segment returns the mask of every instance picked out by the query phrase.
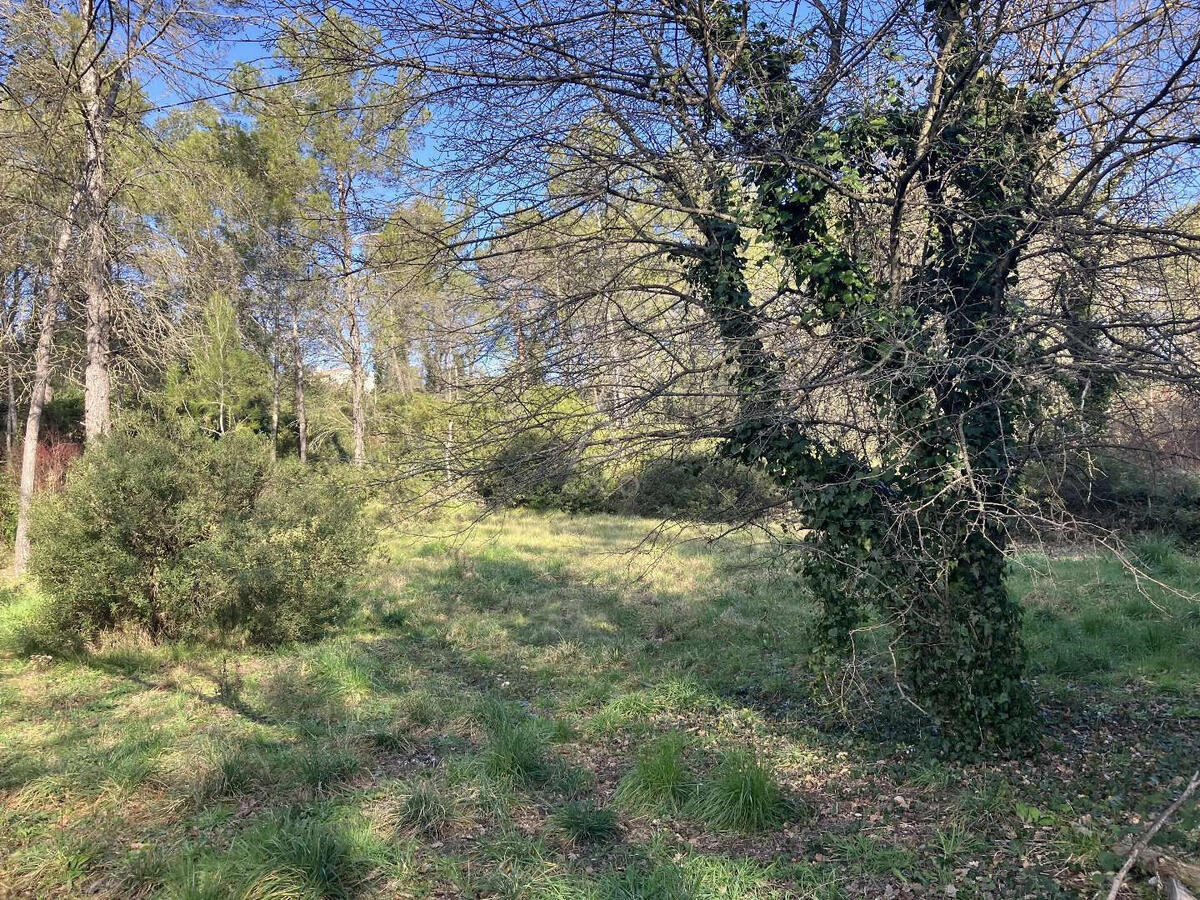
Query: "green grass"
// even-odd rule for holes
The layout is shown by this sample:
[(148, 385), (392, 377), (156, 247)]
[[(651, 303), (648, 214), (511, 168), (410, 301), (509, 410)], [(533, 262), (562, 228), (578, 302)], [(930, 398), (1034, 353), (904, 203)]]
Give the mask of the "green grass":
[(534, 785), (545, 781), (551, 776), (552, 768), (549, 756), (549, 741), (544, 728), (532, 720), (518, 721), (503, 721), (494, 726), (488, 743), (481, 754), (484, 770), (493, 777), (506, 777), (521, 785)]
[(750, 832), (767, 830), (779, 826), (787, 816), (789, 804), (771, 775), (758, 760), (742, 750), (729, 750), (714, 769), (701, 784), (690, 807), (696, 816), (708, 826), (719, 831), (735, 831)]
[(616, 790), (616, 799), (632, 811), (673, 813), (683, 809), (692, 799), (696, 786), (696, 779), (690, 771), (684, 758), (684, 740), (681, 735), (671, 734), (658, 739), (639, 755), (634, 767), (619, 783)]
[[(1093, 896), (1114, 864), (1110, 850), (1170, 802), (1193, 767), (1200, 716), (1200, 613), (1188, 595), (1200, 588), (1200, 563), (1172, 543), (1148, 538), (1131, 549), (1152, 579), (1138, 578), (1116, 558), (1091, 553), (1018, 556), (1009, 585), (1023, 601), (1035, 693), (1045, 712), (1042, 749), (1031, 761), (954, 763), (935, 757), (926, 739), (928, 724), (894, 690), (886, 627), (862, 641), (849, 724), (812, 700), (808, 632), (816, 608), (804, 582), (744, 534), (709, 544), (714, 529), (694, 528), (679, 542), (642, 543), (653, 521), (511, 512), (472, 526), (473, 510), (430, 525), (437, 536), (388, 536), (358, 617), (342, 634), (315, 645), (258, 652), (149, 644), (133, 635), (109, 636), (99, 646), (51, 659), (38, 628), (36, 592), (12, 585), (0, 594), (0, 895), (116, 898), (519, 897), (534, 900), (753, 900), (939, 894), (951, 882), (962, 896)], [(1158, 839), (1177, 857), (1200, 855), (1200, 824), (1188, 811)]]
[(597, 807), (589, 801), (570, 802), (554, 814), (553, 820), (556, 828), (564, 834), (570, 842), (581, 844), (602, 844), (612, 842), (619, 833), (618, 819), (611, 810)]

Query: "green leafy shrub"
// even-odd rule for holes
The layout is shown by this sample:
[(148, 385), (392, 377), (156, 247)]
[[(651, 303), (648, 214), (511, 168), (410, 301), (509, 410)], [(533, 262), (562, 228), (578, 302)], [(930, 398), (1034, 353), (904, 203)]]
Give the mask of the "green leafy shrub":
[(15, 538), (18, 508), (18, 484), (5, 473), (0, 473), (0, 538), (6, 546), (13, 546)]
[(522, 506), (539, 509), (556, 509), (573, 512), (608, 510), (614, 486), (603, 456), (604, 421), (592, 404), (570, 389), (544, 385), (524, 391), (517, 405), (481, 405), (472, 409), (458, 432), (463, 439), (459, 446), (461, 471), (471, 474), (479, 497), (491, 506)]
[(1174, 536), (1188, 545), (1200, 544), (1200, 479), (1193, 474), (1169, 469), (1153, 470), (1134, 461), (1112, 456), (1098, 456), (1089, 458), (1076, 457), (1069, 460), (1061, 471), (1036, 466), (1026, 475), (1027, 489), (1035, 503), (1060, 504), (1073, 517), (1127, 534), (1154, 533)]
[(361, 568), (368, 545), (368, 534), (355, 496), (319, 475), (269, 462), (263, 443), (251, 435), (232, 433), (216, 441), (193, 432), (178, 434), (147, 428), (112, 435), (73, 467), (65, 491), (40, 503), (34, 523), (31, 568), (51, 599), (47, 613), (58, 633), (86, 639), (111, 628), (140, 628), (156, 639), (238, 637), (262, 644), (318, 638), (350, 612), (349, 579)]
[(729, 521), (750, 516), (782, 503), (782, 493), (765, 474), (737, 462), (702, 453), (694, 453), (678, 457), (653, 460), (646, 465), (638, 477), (636, 488), (626, 501), (627, 511), (644, 516), (678, 516), (706, 521)]
[(547, 430), (538, 429), (520, 434), (505, 443), (486, 463), (476, 482), (477, 491), (487, 504), (495, 506), (522, 506), (538, 509), (558, 509), (571, 512), (599, 511), (605, 509), (610, 492), (602, 470), (585, 460), (585, 448)]

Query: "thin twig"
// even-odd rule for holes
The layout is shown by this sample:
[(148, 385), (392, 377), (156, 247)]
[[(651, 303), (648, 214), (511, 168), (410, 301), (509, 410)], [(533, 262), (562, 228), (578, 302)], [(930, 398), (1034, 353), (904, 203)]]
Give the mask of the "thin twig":
[(1122, 867), (1116, 876), (1106, 900), (1115, 900), (1124, 881), (1142, 851), (1146, 849), (1152, 839), (1167, 821), (1187, 800), (1200, 784), (1200, 769), (1193, 775), (1184, 792), (1167, 808), (1146, 833), (1134, 846)]

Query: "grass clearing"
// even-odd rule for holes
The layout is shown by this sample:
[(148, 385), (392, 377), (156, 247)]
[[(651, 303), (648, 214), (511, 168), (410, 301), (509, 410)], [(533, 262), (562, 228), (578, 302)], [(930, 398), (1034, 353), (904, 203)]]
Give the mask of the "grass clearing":
[[(806, 631), (813, 605), (803, 583), (742, 536), (719, 544), (652, 542), (629, 554), (656, 523), (613, 517), (509, 512), (462, 532), (466, 519), (444, 523), (445, 538), (389, 536), (364, 610), (345, 633), (315, 645), (256, 653), (146, 644), (126, 635), (71, 659), (40, 656), (31, 593), (9, 589), (0, 599), (0, 895), (40, 897), (313, 897), (732, 898), (942, 896), (948, 884), (962, 897), (1069, 897), (1091, 894), (1116, 865), (1110, 848), (1167, 803), (1200, 760), (1200, 618), (1195, 603), (1103, 556), (1021, 556), (1009, 582), (1028, 608), (1026, 633), (1043, 719), (1043, 748), (1032, 760), (955, 763), (933, 757), (923, 742), (924, 723), (889, 692), (886, 668), (865, 670), (867, 693), (853, 696), (850, 726), (810, 699)], [(1200, 588), (1200, 563), (1173, 547), (1150, 543), (1136, 551), (1158, 580), (1187, 593)], [(1200, 813), (1185, 810), (1159, 840), (1184, 858), (1200, 854)]]

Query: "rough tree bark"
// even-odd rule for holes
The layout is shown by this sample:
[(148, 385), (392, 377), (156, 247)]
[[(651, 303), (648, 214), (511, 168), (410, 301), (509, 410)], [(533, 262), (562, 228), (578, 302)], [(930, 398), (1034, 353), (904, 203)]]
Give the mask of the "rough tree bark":
[(271, 381), (272, 391), (270, 432), (271, 436), (270, 447), (270, 457), (273, 462), (277, 459), (277, 451), (280, 409), (280, 367), (278, 354), (273, 348), (271, 356)]
[(299, 457), (301, 463), (307, 462), (307, 453), (308, 437), (305, 402), (303, 357), (301, 347), (297, 317), (294, 310), (291, 319), (292, 350), (293, 358), (296, 414), (298, 439)]
[(30, 509), (35, 486), (37, 451), (42, 412), (47, 401), (51, 366), (51, 348), (68, 248), (77, 211), (83, 199), (84, 191), (82, 186), (75, 191), (62, 220), (52, 252), (49, 275), (41, 312), (39, 336), (34, 356), (34, 375), (24, 436), (13, 566), (14, 574), (21, 574), (27, 569), (31, 548), (29, 534)]
[(353, 284), (353, 251), (348, 209), (349, 199), (349, 184), (343, 172), (337, 172), (336, 179), (340, 235), (342, 243), (342, 293), (347, 326), (352, 408), (352, 421), (354, 442), (353, 463), (362, 466), (365, 462), (365, 417), (364, 394), (365, 387), (362, 339), (359, 318), (360, 313), (356, 288)]
[(11, 461), (16, 425), (15, 372), (11, 354), (15, 351), (15, 325), (18, 307), (20, 303), (24, 274), (18, 266), (12, 272), (11, 302), (5, 316), (4, 333), (6, 364), (6, 407), (4, 424), (5, 446), (5, 459)]
[(86, 347), (84, 437), (89, 445), (111, 430), (111, 387), (110, 354), (112, 321), (111, 300), (107, 287), (107, 250), (105, 238), (105, 220), (107, 211), (105, 133), (122, 77), (120, 68), (113, 77), (106, 97), (101, 97), (100, 54), (96, 39), (96, 23), (98, 12), (94, 0), (82, 0), (80, 10), (88, 29), (81, 56), (85, 67), (78, 77), (85, 135), (86, 176), (84, 186), (88, 215), (82, 243), (86, 254), (82, 283), (86, 299)]

